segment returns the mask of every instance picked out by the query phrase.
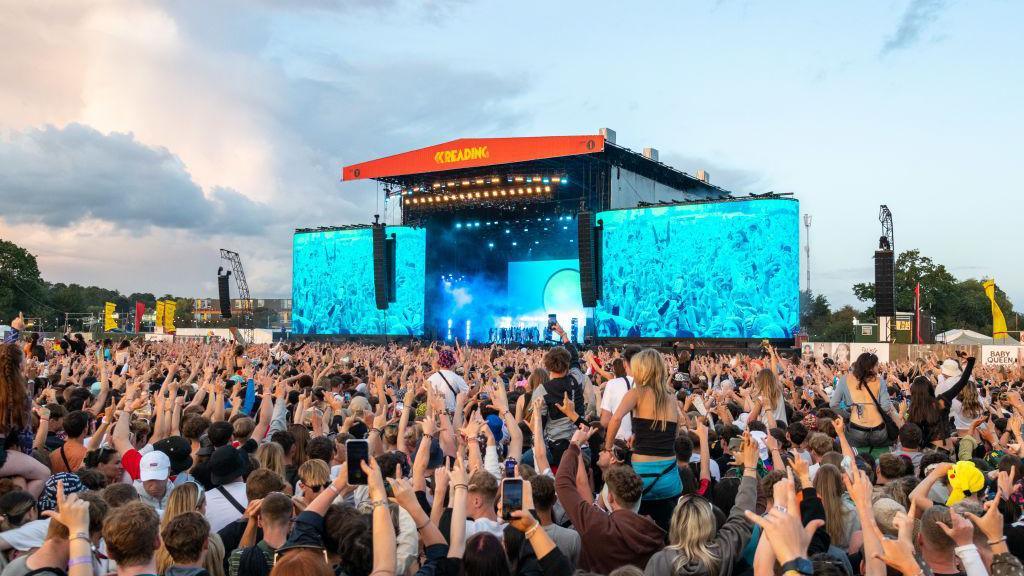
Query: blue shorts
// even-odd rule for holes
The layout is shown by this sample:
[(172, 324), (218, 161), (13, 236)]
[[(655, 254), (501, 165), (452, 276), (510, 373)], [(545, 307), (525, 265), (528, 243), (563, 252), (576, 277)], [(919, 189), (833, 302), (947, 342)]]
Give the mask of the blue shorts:
[(633, 462), (632, 467), (642, 479), (645, 492), (641, 500), (655, 500), (676, 497), (682, 493), (682, 484), (674, 458), (645, 462)]

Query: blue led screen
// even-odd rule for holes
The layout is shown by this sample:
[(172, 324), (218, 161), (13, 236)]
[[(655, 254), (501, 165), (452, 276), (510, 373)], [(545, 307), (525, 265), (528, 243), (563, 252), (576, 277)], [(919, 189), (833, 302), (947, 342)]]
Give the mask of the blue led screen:
[(799, 203), (793, 200), (765, 199), (599, 212), (598, 219), (603, 221), (602, 248), (602, 299), (595, 311), (599, 337), (789, 338), (799, 324)]
[(293, 237), (293, 282), (292, 291), (293, 317), (292, 321), (293, 331), (300, 334), (423, 335), (424, 299), (425, 231), (421, 229), (388, 226), (387, 235), (396, 234), (396, 301), (385, 311), (376, 310), (373, 277), (372, 230), (368, 228), (298, 233)]

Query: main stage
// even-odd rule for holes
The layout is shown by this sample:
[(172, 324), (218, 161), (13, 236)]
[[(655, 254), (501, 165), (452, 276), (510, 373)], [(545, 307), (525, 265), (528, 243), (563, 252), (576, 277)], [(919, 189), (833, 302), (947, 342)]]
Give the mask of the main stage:
[(403, 337), (462, 342), (537, 345), (550, 342), (549, 319), (554, 317), (576, 341), (641, 341), (707, 339), (728, 341), (792, 339), (799, 320), (799, 205), (794, 198), (773, 194), (739, 197), (711, 184), (705, 174), (697, 178), (659, 162), (655, 149), (637, 153), (615, 144), (613, 131), (591, 135), (543, 137), (462, 139), (345, 167), (342, 180), (378, 180), (389, 200), (401, 202), (401, 219), (396, 222), (296, 230), (293, 242), (293, 334), (350, 337)]

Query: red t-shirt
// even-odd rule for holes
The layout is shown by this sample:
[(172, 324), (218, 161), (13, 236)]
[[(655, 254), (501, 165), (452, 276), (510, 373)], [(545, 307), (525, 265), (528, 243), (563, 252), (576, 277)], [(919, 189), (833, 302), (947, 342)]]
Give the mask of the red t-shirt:
[(133, 481), (139, 479), (141, 474), (141, 464), (142, 454), (136, 449), (132, 448), (124, 453), (121, 463), (123, 468), (129, 475)]

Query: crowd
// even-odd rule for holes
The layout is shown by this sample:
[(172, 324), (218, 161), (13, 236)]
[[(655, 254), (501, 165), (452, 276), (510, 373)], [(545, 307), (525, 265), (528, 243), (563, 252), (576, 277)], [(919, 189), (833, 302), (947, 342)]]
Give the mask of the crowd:
[(971, 576), (1024, 574), (1021, 368), (982, 368), (963, 356), (883, 363), (868, 353), (848, 364), (799, 357), (767, 347), (763, 355), (719, 355), (690, 346), (669, 353), (637, 347), (578, 351), (556, 325), (564, 344), (542, 349), (450, 347), (415, 343), (383, 346), (296, 342), (242, 346), (235, 343), (47, 340), (21, 330), (0, 347), (0, 541), (2, 576), (45, 575), (289, 576), (500, 575), (963, 574)]

